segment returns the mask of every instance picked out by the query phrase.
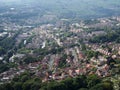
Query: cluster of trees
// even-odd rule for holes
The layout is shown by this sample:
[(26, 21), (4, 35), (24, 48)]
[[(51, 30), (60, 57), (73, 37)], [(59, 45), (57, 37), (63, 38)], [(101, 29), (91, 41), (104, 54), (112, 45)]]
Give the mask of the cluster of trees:
[(0, 73), (4, 72), (8, 70), (12, 67), (16, 67), (16, 64), (12, 63), (3, 63), (1, 60), (0, 62)]
[(101, 22), (97, 20), (96, 19), (94, 20), (89, 19), (91, 20), (84, 20), (85, 25), (86, 24), (91, 25)]
[(42, 48), (34, 50), (34, 53), (37, 53), (39, 55), (43, 55), (52, 54), (56, 54), (62, 52), (64, 48), (63, 47), (59, 47), (59, 46), (56, 47), (52, 46), (54, 47), (49, 50), (47, 48), (41, 49)]
[[(3, 60), (7, 62), (9, 62), (9, 59), (13, 54), (16, 50), (15, 43), (16, 40), (15, 40), (18, 35), (19, 35), (20, 31), (14, 33), (16, 34), (12, 37), (8, 37), (8, 35), (4, 36), (6, 37), (0, 38), (0, 56), (3, 56), (4, 54), (4, 56)], [(11, 66), (10, 63), (3, 63), (1, 60), (0, 62), (0, 73), (1, 73), (10, 69)]]
[(23, 60), (24, 63), (27, 64), (35, 62), (39, 61), (38, 60), (36, 57), (30, 56), (26, 56)]
[(116, 43), (120, 43), (120, 30), (116, 30), (116, 31), (108, 33), (109, 34), (104, 35), (96, 36), (88, 41), (91, 41), (89, 42), (96, 43), (101, 43), (110, 42), (114, 42), (115, 40)]
[(87, 50), (86, 52), (85, 50), (85, 53), (87, 57), (88, 59), (89, 57), (89, 59), (93, 57), (98, 58), (98, 57), (100, 54), (97, 50), (97, 52), (91, 50)]
[(0, 55), (1, 55), (5, 54), (5, 50), (1, 47), (0, 48)]
[(62, 68), (66, 67), (66, 63), (67, 55), (65, 54), (64, 53), (60, 59), (59, 66), (58, 67)]
[(103, 80), (97, 77), (99, 76), (94, 75), (84, 76), (82, 75), (75, 78), (67, 78), (64, 80), (57, 82), (59, 81), (55, 81), (45, 82), (43, 83), (40, 78), (33, 76), (33, 73), (30, 73), (26, 72), (21, 75), (14, 78), (11, 83), (7, 83), (0, 86), (0, 90), (113, 90), (113, 86), (112, 82), (108, 81), (101, 81)]
[(11, 38), (5, 38), (5, 39), (0, 41), (0, 49), (1, 47), (0, 51), (0, 55), (4, 54), (12, 48), (13, 48), (13, 47), (15, 43), (15, 41)]
[(7, 83), (3, 85), (0, 86), (0, 90), (39, 90), (39, 89), (41, 86), (41, 79), (34, 77), (33, 79), (32, 75), (33, 77), (33, 73), (30, 73), (26, 72), (22, 74), (21, 75), (14, 78), (11, 83)]
[(0, 56), (3, 55), (14, 48), (15, 46), (15, 44), (16, 40), (15, 40), (18, 35), (19, 35), (21, 31), (15, 32), (15, 34), (13, 37), (9, 37), (5, 36), (5, 37), (0, 39)]
[[(23, 64), (23, 63), (26, 64), (33, 63), (43, 59), (46, 55), (51, 54), (55, 54), (59, 53), (63, 51), (63, 48), (61, 47), (54, 47), (49, 50), (47, 48), (41, 49), (43, 48), (35, 49), (34, 51), (35, 55), (36, 53), (38, 57), (34, 56), (27, 55), (27, 56), (22, 59), (23, 60), (18, 63)], [(65, 59), (66, 61), (65, 57), (66, 59), (66, 55), (63, 55), (63, 57), (61, 59), (60, 67), (64, 67), (62, 66), (65, 65)], [(26, 53), (30, 50), (25, 50), (23, 47), (23, 51), (19, 51), (23, 53), (25, 52)], [(22, 50), (22, 49), (21, 48), (21, 50)]]
[(4, 64), (4, 63), (0, 61), (0, 73), (4, 72), (5, 71), (9, 70), (9, 68), (8, 64)]

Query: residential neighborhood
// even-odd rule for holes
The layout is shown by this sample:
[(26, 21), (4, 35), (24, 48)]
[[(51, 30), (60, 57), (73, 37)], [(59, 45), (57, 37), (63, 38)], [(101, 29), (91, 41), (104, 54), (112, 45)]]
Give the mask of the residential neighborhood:
[[(19, 26), (19, 29), (16, 25), (16, 30), (24, 29), (23, 30), (18, 32), (20, 33), (15, 38), (16, 42), (14, 47), (19, 47), (17, 51), (18, 52), (13, 52), (11, 56), (9, 58), (9, 62), (15, 64), (15, 67), (11, 68), (8, 70), (4, 72), (0, 73), (0, 81), (3, 82), (7, 82), (11, 80), (16, 76), (26, 71), (34, 72), (34, 76), (35, 75), (41, 78), (43, 82), (54, 80), (62, 80), (67, 77), (75, 77), (81, 75), (95, 74), (99, 76), (100, 77), (107, 77), (111, 75), (111, 68), (109, 60), (107, 57), (110, 57), (110, 60), (120, 59), (120, 44), (118, 43), (110, 42), (106, 44), (90, 43), (88, 40), (94, 36), (106, 35), (108, 33), (104, 30), (101, 30), (103, 23), (107, 23), (106, 28), (108, 24), (112, 28), (114, 24), (115, 23), (110, 20), (111, 19), (103, 18), (97, 20), (99, 25), (95, 24), (96, 25), (88, 25), (84, 23), (84, 21), (79, 22), (81, 23), (75, 23), (71, 24), (70, 23), (68, 27), (64, 27), (59, 28), (58, 26), (51, 24), (45, 24), (35, 28), (31, 28), (31, 26)], [(0, 34), (1, 37), (14, 37), (15, 33), (13, 30), (12, 32), (4, 28), (13, 28), (6, 25), (3, 29), (5, 29), (5, 31), (1, 33)], [(113, 17), (114, 21), (115, 21), (117, 26), (119, 22), (120, 24), (119, 17)], [(7, 63), (4, 59), (4, 55), (1, 55), (0, 58), (3, 63)], [(63, 25), (65, 26), (65, 24), (64, 24), (66, 21), (61, 20), (62, 24), (59, 23), (59, 26)], [(95, 30), (88, 31), (92, 28), (98, 28), (98, 30), (93, 31)], [(33, 58), (30, 60), (29, 56)], [(66, 29), (69, 27), (71, 29)]]

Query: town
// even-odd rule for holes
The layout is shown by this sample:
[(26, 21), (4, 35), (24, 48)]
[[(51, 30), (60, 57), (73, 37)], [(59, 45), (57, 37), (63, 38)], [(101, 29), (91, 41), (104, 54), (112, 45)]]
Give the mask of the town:
[[(45, 82), (53, 80), (63, 80), (67, 77), (74, 77), (81, 75), (97, 74), (100, 77), (108, 77), (114, 74), (115, 73), (119, 73), (120, 69), (119, 68), (119, 63), (115, 63), (120, 61), (120, 44), (113, 41), (102, 43), (102, 41), (97, 43), (93, 43), (92, 39), (94, 39), (94, 37), (98, 37), (103, 35), (107, 35), (110, 32), (116, 32), (114, 31), (120, 28), (120, 17), (111, 17), (107, 18), (103, 18), (87, 20), (82, 20), (78, 22), (72, 23), (68, 20), (66, 19), (62, 19), (57, 22), (54, 24), (44, 24), (37, 26), (38, 27), (28, 25), (22, 26), (9, 23), (5, 23), (5, 22), (0, 25), (1, 30), (0, 35), (0, 39), (2, 40), (0, 43), (1, 44), (0, 51), (0, 62), (5, 65), (8, 64), (12, 65), (8, 68), (4, 67), (6, 68), (0, 73), (0, 81), (1, 83), (10, 82), (14, 77), (19, 75), (24, 72), (27, 71), (33, 72), (35, 76), (42, 78), (42, 82)], [(14, 41), (10, 41), (9, 38), (14, 38)], [(15, 42), (10, 46), (8, 44), (12, 42)], [(4, 50), (5, 47), (8, 47), (8, 49)], [(4, 42), (5, 39), (9, 39), (8, 40)]]
[(0, 3), (0, 90), (120, 90), (120, 13), (120, 9), (119, 0), (83, 0), (1, 0)]

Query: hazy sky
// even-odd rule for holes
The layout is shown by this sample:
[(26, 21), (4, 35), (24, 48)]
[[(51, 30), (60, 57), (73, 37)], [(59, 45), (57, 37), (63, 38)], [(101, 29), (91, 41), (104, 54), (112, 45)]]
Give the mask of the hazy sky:
[(5, 2), (11, 2), (20, 1), (22, 0), (0, 0), (0, 1)]
[(21, 0), (0, 0), (0, 2), (19, 2), (23, 0)]

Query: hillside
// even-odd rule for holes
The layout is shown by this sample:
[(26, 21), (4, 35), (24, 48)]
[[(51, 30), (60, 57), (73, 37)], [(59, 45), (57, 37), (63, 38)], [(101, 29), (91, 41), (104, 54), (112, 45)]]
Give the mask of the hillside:
[(48, 12), (56, 15), (60, 17), (67, 18), (91, 18), (102, 17), (113, 16), (113, 15), (115, 16), (120, 14), (119, 12), (120, 8), (119, 9), (120, 5), (119, 6), (120, 1), (118, 0), (96, 0), (98, 1), (94, 0), (49, 0), (51, 1), (47, 0), (27, 0), (25, 1), (21, 0), (17, 0), (17, 3), (16, 0), (9, 0), (5, 1), (1, 1), (8, 5), (8, 3), (12, 3), (12, 5), (14, 1), (14, 4), (19, 4), (25, 6), (23, 5), (37, 6), (37, 7), (33, 9), (35, 9), (40, 7), (43, 11), (45, 8), (47, 13)]

